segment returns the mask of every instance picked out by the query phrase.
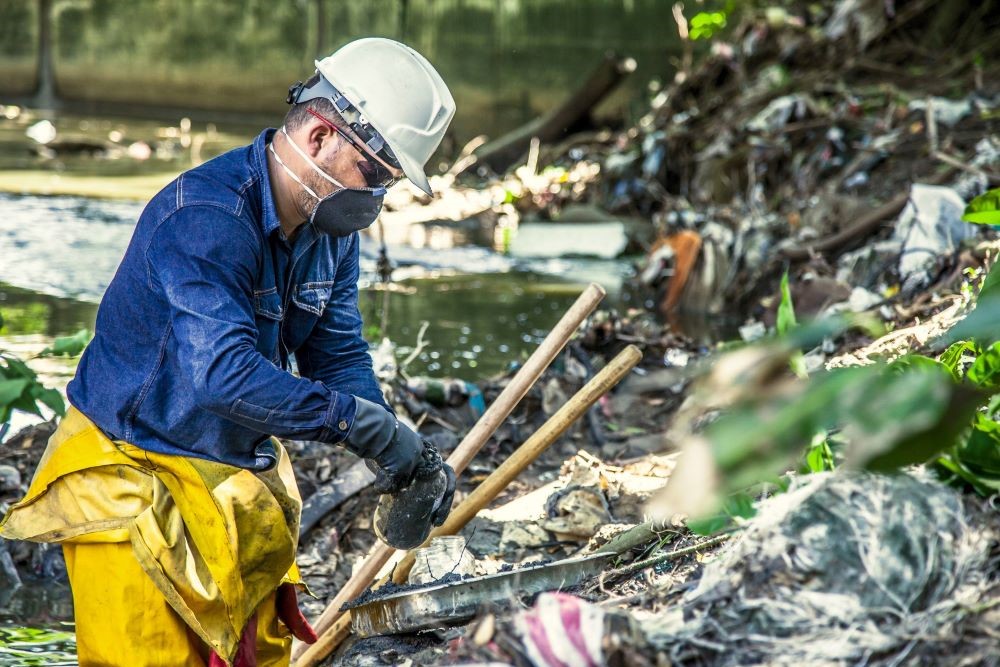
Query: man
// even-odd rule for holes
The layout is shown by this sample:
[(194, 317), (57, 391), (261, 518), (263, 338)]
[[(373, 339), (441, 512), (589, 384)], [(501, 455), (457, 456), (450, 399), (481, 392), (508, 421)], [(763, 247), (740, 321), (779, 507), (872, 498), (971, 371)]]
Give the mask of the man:
[[(63, 542), (74, 599), (80, 665), (288, 664), (292, 632), (308, 641), (312, 632), (298, 612), (293, 584), (300, 583), (294, 562), (300, 502), (285, 450), (271, 436), (343, 444), (376, 470), (376, 490), (391, 494), (407, 488), (418, 466), (433, 458), (418, 435), (394, 417), (375, 380), (358, 310), (358, 232), (376, 220), (385, 190), (404, 176), (430, 195), (423, 167), (440, 142), (456, 110), (451, 94), (431, 64), (410, 48), (387, 39), (361, 39), (318, 62), (316, 76), (289, 89), (291, 108), (280, 131), (266, 130), (251, 144), (184, 173), (149, 202), (98, 312), (96, 332), (67, 391), (73, 407), (53, 437), (28, 492), (0, 526), (5, 537)], [(455, 476), (448, 468), (450, 482), (430, 520), (440, 525), (450, 508)], [(299, 377), (288, 371), (294, 359)]]

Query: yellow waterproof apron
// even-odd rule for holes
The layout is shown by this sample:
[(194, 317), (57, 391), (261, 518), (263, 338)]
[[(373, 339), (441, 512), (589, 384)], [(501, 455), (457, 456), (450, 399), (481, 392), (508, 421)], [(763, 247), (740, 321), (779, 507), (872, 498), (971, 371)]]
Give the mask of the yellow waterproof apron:
[[(294, 562), (301, 504), (288, 455), (278, 441), (274, 443), (280, 459), (275, 469), (259, 473), (203, 459), (157, 454), (123, 442), (113, 442), (79, 411), (71, 408), (50, 440), (25, 497), (12, 507), (0, 526), (0, 535), (6, 538), (77, 545), (129, 543), (135, 559), (169, 605), (193, 633), (230, 664), (247, 621), (282, 582), (302, 583)], [(289, 648), (290, 633), (273, 639)], [(81, 567), (75, 556), (67, 560), (68, 569)], [(72, 572), (75, 581), (86, 581), (84, 572)], [(165, 654), (160, 665), (178, 664)], [(123, 629), (108, 629), (109, 639)]]

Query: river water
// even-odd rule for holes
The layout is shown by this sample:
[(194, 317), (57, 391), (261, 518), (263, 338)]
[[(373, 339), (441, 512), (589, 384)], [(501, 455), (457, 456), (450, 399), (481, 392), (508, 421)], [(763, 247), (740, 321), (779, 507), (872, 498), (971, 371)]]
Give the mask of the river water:
[[(366, 336), (376, 343), (384, 332), (406, 355), (425, 320), (427, 348), (412, 364), (409, 372), (474, 380), (499, 371), (531, 351), (580, 292), (585, 281), (596, 277), (613, 288), (629, 270), (623, 262), (590, 260), (515, 260), (483, 247), (471, 246), (437, 249), (394, 246), (387, 250), (403, 280), (386, 290), (377, 288), (375, 274), (379, 245), (368, 236), (363, 236), (359, 303), (366, 323)], [(0, 311), (5, 321), (4, 335), (40, 333), (50, 336), (66, 335), (83, 328), (93, 328), (97, 305), (116, 269), (144, 203), (61, 196), (0, 195)], [(388, 299), (386, 332), (375, 330), (383, 324), (382, 308)]]

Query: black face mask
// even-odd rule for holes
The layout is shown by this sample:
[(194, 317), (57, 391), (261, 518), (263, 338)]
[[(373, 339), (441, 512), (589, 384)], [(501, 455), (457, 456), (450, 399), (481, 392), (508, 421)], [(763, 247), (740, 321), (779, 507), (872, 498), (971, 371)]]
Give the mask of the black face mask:
[(311, 196), (318, 201), (311, 214), (309, 222), (321, 232), (336, 237), (344, 237), (368, 227), (373, 224), (381, 210), (385, 191), (385, 187), (371, 188), (347, 188), (327, 174), (306, 155), (294, 142), (283, 126), (282, 131), (291, 146), (322, 177), (340, 188), (325, 197), (321, 197), (286, 166), (274, 149), (273, 140), (270, 146), (270, 150), (281, 167)]
[(364, 189), (342, 188), (321, 199), (310, 216), (310, 221), (319, 231), (335, 237), (343, 237), (364, 229), (373, 224), (380, 212), (382, 206), (384, 189), (362, 188)]

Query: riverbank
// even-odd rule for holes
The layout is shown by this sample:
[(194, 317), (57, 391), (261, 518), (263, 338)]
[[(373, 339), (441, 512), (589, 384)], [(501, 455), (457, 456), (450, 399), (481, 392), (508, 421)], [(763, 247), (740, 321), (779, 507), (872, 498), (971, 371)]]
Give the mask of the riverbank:
[(56, 173), (46, 170), (18, 170), (4, 171), (0, 170), (0, 193), (19, 195), (52, 196), (72, 196), (114, 200), (147, 201), (168, 183), (177, 176), (177, 172), (123, 176), (92, 176), (70, 173)]

